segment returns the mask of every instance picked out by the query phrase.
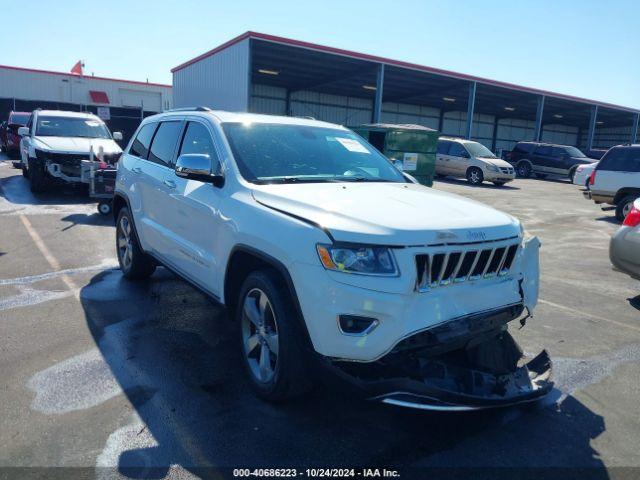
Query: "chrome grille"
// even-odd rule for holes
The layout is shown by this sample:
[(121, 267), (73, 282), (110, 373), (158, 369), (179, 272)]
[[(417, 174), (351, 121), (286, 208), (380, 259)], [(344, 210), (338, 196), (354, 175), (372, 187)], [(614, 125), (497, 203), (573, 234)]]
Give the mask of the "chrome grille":
[(446, 252), (419, 254), (415, 256), (417, 274), (416, 291), (424, 292), (434, 288), (467, 281), (506, 275), (510, 270), (517, 252), (518, 244), (500, 245), (490, 247), (485, 244), (468, 250), (456, 249)]
[(500, 171), (505, 174), (513, 174), (514, 172), (514, 168), (510, 167), (500, 167)]

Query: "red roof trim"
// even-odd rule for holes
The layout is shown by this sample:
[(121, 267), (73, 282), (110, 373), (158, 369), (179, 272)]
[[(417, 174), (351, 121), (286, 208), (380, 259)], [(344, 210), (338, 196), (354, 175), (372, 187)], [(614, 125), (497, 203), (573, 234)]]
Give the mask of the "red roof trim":
[[(133, 84), (152, 86), (161, 87), (172, 88), (172, 85), (138, 81), (95, 76), (89, 75), (82, 75), (82, 78), (87, 79), (103, 80), (110, 81)], [(69, 73), (30, 68), (0, 65), (0, 69), (20, 71), (36, 73), (50, 74), (69, 77), (80, 77), (80, 75)]]
[(632, 108), (594, 100), (514, 84), (432, 67), (386, 58), (308, 42), (256, 32), (248, 31), (209, 51), (177, 66), (170, 71), (173, 73), (227, 48), (247, 38), (251, 38), (278, 43), (345, 56), (353, 58), (391, 65), (464, 80), (471, 81), (504, 88), (589, 104), (636, 113), (640, 113), (640, 110)]

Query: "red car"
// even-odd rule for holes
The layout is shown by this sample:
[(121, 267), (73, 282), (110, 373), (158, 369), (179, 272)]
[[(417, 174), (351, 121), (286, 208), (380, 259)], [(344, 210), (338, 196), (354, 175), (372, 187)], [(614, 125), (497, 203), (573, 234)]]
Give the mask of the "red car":
[(29, 112), (17, 112), (11, 111), (7, 121), (2, 123), (0, 130), (0, 146), (2, 151), (6, 152), (9, 158), (20, 158), (20, 137), (18, 134), (19, 127), (24, 126), (28, 123), (31, 113)]

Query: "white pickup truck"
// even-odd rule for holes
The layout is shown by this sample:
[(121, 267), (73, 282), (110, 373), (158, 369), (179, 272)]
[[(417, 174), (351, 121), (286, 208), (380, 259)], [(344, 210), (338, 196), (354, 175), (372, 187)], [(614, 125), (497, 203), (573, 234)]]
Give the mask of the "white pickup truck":
[(233, 113), (198, 108), (171, 111), (144, 119), (124, 153), (118, 169), (114, 206), (118, 260), (125, 278), (144, 279), (160, 264), (170, 269), (228, 308), (237, 329), (237, 341), (248, 377), (257, 394), (270, 401), (281, 401), (306, 390), (315, 380), (319, 368), (327, 369), (372, 399), (391, 404), (434, 410), (469, 410), (534, 401), (551, 390), (551, 362), (545, 351), (524, 364), (521, 351), (506, 329), (511, 321), (523, 323), (537, 305), (539, 240), (526, 237), (519, 220), (474, 201), (415, 184), (361, 137), (341, 126), (308, 119)]

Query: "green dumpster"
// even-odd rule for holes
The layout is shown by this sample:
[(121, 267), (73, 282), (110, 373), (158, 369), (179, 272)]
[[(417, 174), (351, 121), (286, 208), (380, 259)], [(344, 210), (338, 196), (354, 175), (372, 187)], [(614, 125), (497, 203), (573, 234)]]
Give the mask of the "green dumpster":
[(437, 144), (439, 131), (419, 125), (407, 124), (388, 124), (378, 123), (376, 124), (366, 124), (350, 128), (360, 135), (388, 158), (400, 169), (416, 178), (423, 185), (432, 186), (435, 167)]

